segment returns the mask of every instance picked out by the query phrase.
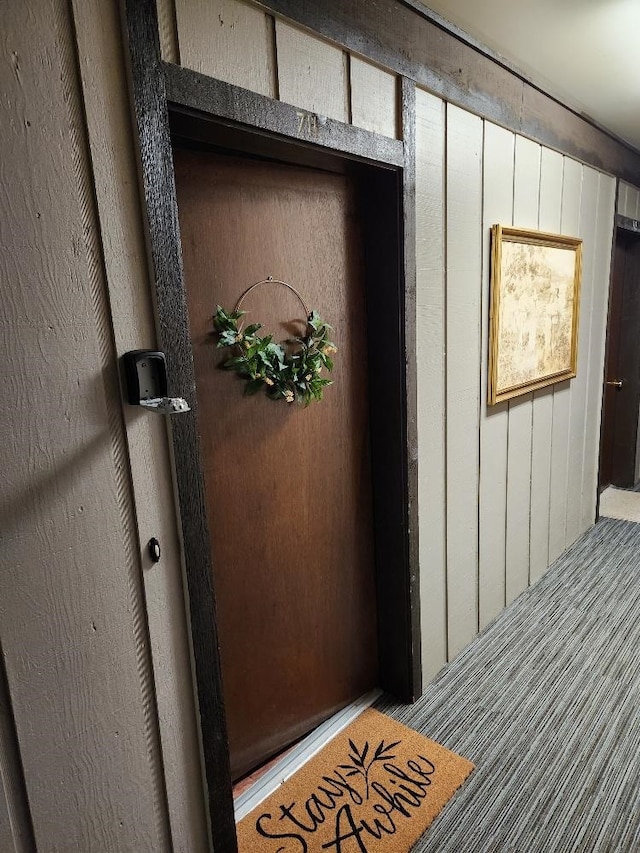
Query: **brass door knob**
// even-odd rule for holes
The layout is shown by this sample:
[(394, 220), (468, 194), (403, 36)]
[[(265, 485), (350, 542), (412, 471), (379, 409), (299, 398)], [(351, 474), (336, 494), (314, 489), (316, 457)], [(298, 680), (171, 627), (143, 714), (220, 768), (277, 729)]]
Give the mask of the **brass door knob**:
[(624, 380), (611, 380), (613, 381), (608, 381), (607, 380), (606, 385), (615, 387), (619, 390), (623, 388)]

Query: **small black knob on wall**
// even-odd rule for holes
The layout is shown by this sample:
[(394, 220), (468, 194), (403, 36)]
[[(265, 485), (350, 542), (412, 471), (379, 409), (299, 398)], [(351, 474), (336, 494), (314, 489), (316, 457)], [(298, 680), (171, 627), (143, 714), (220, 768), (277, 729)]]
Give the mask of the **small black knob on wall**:
[(159, 541), (154, 537), (149, 540), (148, 545), (148, 552), (152, 562), (156, 563), (159, 562), (161, 555), (161, 550)]

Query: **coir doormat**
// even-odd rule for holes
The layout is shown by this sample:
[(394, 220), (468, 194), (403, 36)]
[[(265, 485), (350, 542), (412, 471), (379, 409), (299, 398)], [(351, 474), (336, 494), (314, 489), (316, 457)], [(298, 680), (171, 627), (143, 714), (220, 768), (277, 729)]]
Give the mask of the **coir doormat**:
[(407, 853), (474, 768), (472, 763), (379, 712), (369, 708), (333, 739), (314, 757), (239, 823), (237, 828), (240, 853), (397, 853)]

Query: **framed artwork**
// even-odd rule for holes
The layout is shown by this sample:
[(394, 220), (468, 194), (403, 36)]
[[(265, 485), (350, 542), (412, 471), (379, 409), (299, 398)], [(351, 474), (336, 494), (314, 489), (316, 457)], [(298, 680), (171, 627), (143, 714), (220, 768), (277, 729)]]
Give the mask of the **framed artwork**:
[(488, 401), (491, 405), (576, 376), (582, 241), (576, 238), (498, 225), (492, 227), (491, 300)]

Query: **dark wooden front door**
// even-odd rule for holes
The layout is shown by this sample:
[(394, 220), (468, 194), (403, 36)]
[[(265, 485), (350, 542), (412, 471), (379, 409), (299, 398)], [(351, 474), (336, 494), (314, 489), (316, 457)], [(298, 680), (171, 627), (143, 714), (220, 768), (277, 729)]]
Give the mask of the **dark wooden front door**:
[(640, 239), (634, 234), (618, 229), (616, 239), (612, 278), (611, 302), (607, 350), (607, 371), (604, 401), (604, 419), (602, 435), (600, 469), (600, 488), (610, 485), (631, 488), (636, 483), (637, 465), (638, 428), (640, 413)]
[[(362, 249), (355, 186), (344, 176), (251, 159), (177, 149), (174, 160), (206, 492), (232, 772), (235, 779), (304, 734), (378, 682), (366, 332)], [(243, 381), (217, 367), (225, 356), (217, 347), (211, 319), (218, 304), (230, 310), (247, 286), (272, 274), (298, 287), (308, 305), (334, 327), (333, 337), (338, 347), (332, 379), (324, 400), (305, 409), (259, 395), (243, 397)], [(274, 283), (254, 289), (243, 305), (249, 322), (259, 322), (280, 341), (305, 330), (303, 312), (293, 293)]]

